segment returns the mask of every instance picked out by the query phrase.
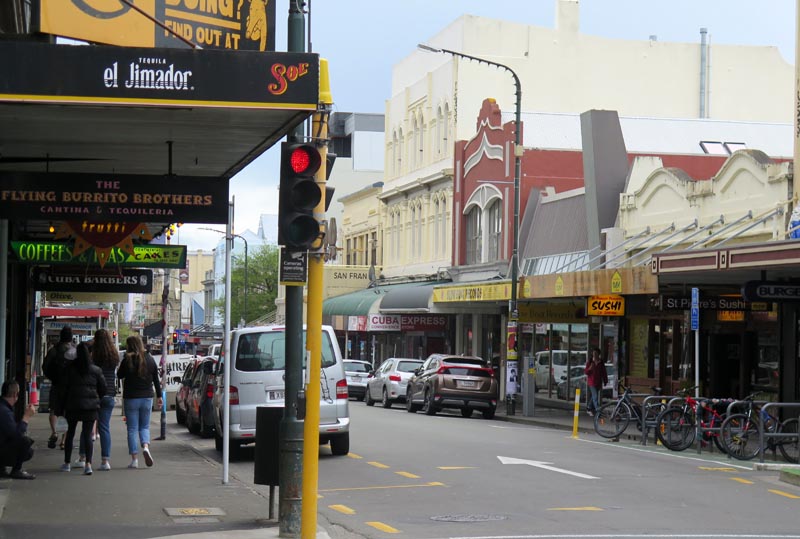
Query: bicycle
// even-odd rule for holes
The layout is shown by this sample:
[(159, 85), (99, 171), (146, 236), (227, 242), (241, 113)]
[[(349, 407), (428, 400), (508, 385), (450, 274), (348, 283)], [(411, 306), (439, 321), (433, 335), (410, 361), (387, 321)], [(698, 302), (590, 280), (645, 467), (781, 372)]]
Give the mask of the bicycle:
[[(661, 412), (656, 420), (656, 434), (659, 441), (668, 449), (675, 451), (683, 451), (692, 445), (696, 439), (698, 423), (697, 416), (698, 405), (703, 414), (699, 421), (699, 429), (702, 433), (704, 443), (710, 438), (718, 449), (724, 453), (728, 451), (720, 440), (720, 426), (725, 418), (714, 406), (727, 405), (725, 401), (718, 399), (694, 399), (689, 393), (694, 387), (678, 391), (678, 395), (685, 397), (682, 406), (674, 406), (667, 408)], [(707, 422), (703, 417), (708, 417)]]
[[(633, 393), (631, 388), (624, 386), (621, 381), (618, 385), (624, 392), (617, 400), (603, 404), (596, 412), (594, 420), (595, 431), (602, 437), (611, 439), (619, 437), (628, 427), (633, 418), (636, 422), (637, 429), (641, 430), (642, 406), (633, 400)], [(652, 421), (665, 406), (659, 402), (655, 402), (645, 406), (645, 422)], [(658, 387), (650, 387), (654, 395), (659, 395), (662, 389)]]
[(776, 447), (787, 462), (794, 463), (800, 462), (800, 448), (798, 436), (787, 438), (770, 438), (767, 433), (798, 433), (798, 418), (789, 418), (782, 422), (754, 402), (756, 394), (752, 394), (743, 399), (748, 404), (745, 412), (730, 415), (723, 423), (721, 429), (721, 438), (727, 449), (729, 455), (739, 460), (750, 460), (759, 455), (761, 430), (765, 429), (766, 449), (775, 451)]

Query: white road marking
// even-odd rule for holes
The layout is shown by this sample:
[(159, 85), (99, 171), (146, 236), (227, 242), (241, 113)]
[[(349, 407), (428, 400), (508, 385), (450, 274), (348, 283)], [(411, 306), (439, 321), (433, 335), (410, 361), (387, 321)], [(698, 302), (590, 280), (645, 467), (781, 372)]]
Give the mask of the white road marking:
[[(681, 455), (671, 451), (667, 453), (659, 451), (655, 451), (647, 449), (638, 448), (620, 444), (611, 444), (604, 441), (589, 440), (580, 438), (576, 440), (585, 443), (598, 444), (608, 448), (619, 449), (648, 453), (648, 454), (661, 456), (678, 459), (693, 460), (708, 463), (714, 463), (722, 466), (735, 468), (752, 471), (752, 467), (743, 466), (727, 462)], [(768, 537), (766, 536), (755, 536), (758, 537)]]
[(548, 462), (535, 461), (531, 460), (520, 459), (509, 457), (498, 456), (497, 458), (504, 464), (521, 464), (544, 469), (577, 477), (588, 479), (599, 479), (598, 477), (559, 468), (553, 466)]

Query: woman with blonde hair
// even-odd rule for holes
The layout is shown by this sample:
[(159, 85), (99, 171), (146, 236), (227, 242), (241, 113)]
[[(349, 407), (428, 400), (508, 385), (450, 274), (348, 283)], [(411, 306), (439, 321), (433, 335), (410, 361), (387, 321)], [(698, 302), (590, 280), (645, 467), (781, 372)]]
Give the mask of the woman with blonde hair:
[(98, 329), (95, 334), (92, 349), (92, 357), (94, 364), (102, 370), (106, 383), (107, 392), (101, 399), (97, 425), (99, 433), (102, 459), (100, 470), (106, 471), (110, 470), (111, 443), (110, 422), (115, 403), (116, 389), (116, 370), (120, 363), (120, 357), (116, 346), (109, 332), (105, 329)]
[(141, 444), (144, 460), (148, 467), (153, 466), (153, 460), (150, 450), (150, 418), (153, 405), (153, 389), (158, 397), (158, 407), (162, 407), (161, 389), (158, 368), (152, 356), (146, 352), (141, 338), (137, 335), (131, 335), (126, 341), (126, 353), (117, 373), (118, 378), (122, 381), (123, 391), (123, 404), (127, 426), (127, 439), (131, 462), (127, 467), (133, 469), (138, 468), (138, 449)]

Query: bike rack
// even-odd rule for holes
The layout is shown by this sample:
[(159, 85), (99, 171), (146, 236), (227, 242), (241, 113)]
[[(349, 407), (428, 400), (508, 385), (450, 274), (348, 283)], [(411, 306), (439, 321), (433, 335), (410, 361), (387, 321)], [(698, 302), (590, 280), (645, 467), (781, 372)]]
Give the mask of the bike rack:
[(648, 429), (653, 428), (654, 430), (654, 443), (657, 443), (657, 436), (655, 432), (656, 423), (655, 419), (646, 422), (646, 408), (649, 401), (657, 400), (661, 401), (669, 399), (668, 403), (665, 407), (669, 407), (675, 400), (683, 400), (683, 397), (664, 395), (656, 395), (648, 394), (643, 401), (641, 407), (641, 429), (642, 435), (640, 445), (647, 446)]
[[(800, 434), (788, 433), (769, 433), (765, 434), (766, 429), (762, 427), (760, 430), (759, 443), (759, 460), (763, 465), (764, 461), (765, 438), (795, 438)], [(768, 403), (763, 406), (761, 410), (768, 413), (768, 409), (773, 408), (793, 408), (800, 409), (800, 403)]]
[[(741, 407), (744, 408), (748, 407), (750, 404), (761, 407), (770, 401), (757, 401), (739, 400), (735, 400), (729, 404), (726, 410), (726, 418), (731, 416), (737, 408)], [(733, 461), (733, 457), (728, 454), (726, 458), (730, 461)]]

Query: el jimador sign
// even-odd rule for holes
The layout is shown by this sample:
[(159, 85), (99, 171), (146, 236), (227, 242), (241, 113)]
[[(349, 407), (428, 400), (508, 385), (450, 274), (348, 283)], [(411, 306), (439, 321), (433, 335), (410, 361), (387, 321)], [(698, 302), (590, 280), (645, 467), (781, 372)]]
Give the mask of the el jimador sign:
[(110, 174), (35, 173), (27, 172), (0, 172), (0, 213), (8, 218), (52, 220), (86, 220), (92, 222), (143, 222), (148, 221), (210, 223), (227, 223), (229, 185), (227, 180), (208, 177), (154, 176)]
[[(99, 43), (131, 47), (189, 47), (185, 40), (207, 49), (271, 51), (275, 50), (275, 0), (136, 0), (129, 2), (118, 0), (40, 0), (39, 17), (39, 31)], [(164, 27), (157, 25), (155, 21), (161, 21)]]
[[(12, 251), (17, 261), (26, 264), (47, 264), (51, 265), (66, 264), (88, 266), (101, 266), (97, 258), (93, 249), (88, 250), (75, 257), (72, 253), (72, 246), (68, 243), (23, 241), (10, 241)], [(112, 266), (155, 268), (169, 268), (180, 269), (185, 267), (187, 251), (186, 246), (178, 245), (136, 245), (133, 249), (133, 254), (129, 254), (117, 247), (111, 249), (105, 264)]]

